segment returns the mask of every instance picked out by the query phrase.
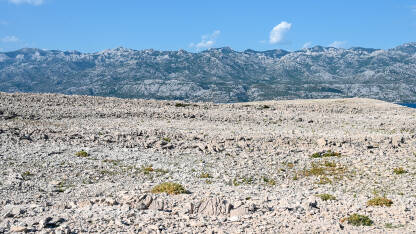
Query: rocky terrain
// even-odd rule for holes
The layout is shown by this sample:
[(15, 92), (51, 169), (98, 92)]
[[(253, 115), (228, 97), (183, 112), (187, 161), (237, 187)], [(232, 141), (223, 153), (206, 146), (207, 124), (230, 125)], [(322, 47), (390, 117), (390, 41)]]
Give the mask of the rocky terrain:
[(371, 98), (393, 102), (401, 102), (416, 103), (416, 43), (407, 43), (388, 50), (355, 47), (347, 49), (317, 46), (292, 52), (281, 50), (258, 51), (250, 50), (239, 52), (227, 47), (211, 49), (197, 53), (193, 53), (182, 50), (176, 51), (136, 50), (121, 48), (106, 50), (94, 53), (85, 53), (74, 51), (43, 50), (27, 48), (15, 51), (0, 53), (0, 92), (23, 92), (75, 94), (135, 98), (172, 100), (209, 101), (221, 103), (265, 100), (355, 97)]
[[(228, 104), (198, 103), (43, 94), (0, 93), (0, 232), (78, 233), (91, 232), (116, 233), (123, 232), (138, 233), (283, 233), (315, 232), (336, 233), (407, 233), (416, 231), (416, 110), (382, 101), (356, 98), (345, 99), (273, 101)], [(177, 183), (177, 194), (159, 193), (155, 186), (167, 182)]]

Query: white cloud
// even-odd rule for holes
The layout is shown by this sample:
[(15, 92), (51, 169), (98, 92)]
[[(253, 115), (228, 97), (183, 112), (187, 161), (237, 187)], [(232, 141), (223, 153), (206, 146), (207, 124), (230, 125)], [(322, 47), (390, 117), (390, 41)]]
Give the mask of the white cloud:
[(310, 48), (312, 46), (312, 42), (308, 42), (304, 43), (304, 45), (302, 47), (302, 49)]
[(285, 21), (282, 21), (281, 23), (277, 25), (271, 30), (269, 38), (269, 42), (270, 44), (274, 44), (282, 42), (283, 38), (287, 31), (289, 31), (291, 28), (292, 24)]
[(329, 47), (341, 48), (345, 46), (347, 43), (347, 41), (336, 41), (332, 42), (330, 45), (329, 43)]
[(1, 41), (5, 43), (11, 43), (18, 42), (19, 40), (19, 38), (15, 36), (6, 36), (2, 38)]
[(37, 6), (43, 4), (44, 2), (44, 0), (7, 0), (11, 3), (16, 4), (28, 4)]
[(221, 30), (216, 30), (211, 34), (207, 35), (204, 35), (201, 37), (201, 41), (198, 43), (192, 43), (191, 42), (190, 47), (194, 47), (198, 50), (202, 49), (211, 48), (216, 42), (216, 40), (219, 36), (221, 32), (219, 31)]

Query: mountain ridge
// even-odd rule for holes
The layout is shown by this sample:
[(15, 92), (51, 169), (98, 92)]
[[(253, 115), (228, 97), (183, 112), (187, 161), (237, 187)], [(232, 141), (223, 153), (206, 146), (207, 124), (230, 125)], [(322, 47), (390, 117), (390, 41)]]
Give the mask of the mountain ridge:
[(75, 51), (45, 50), (34, 48), (28, 48), (7, 52), (0, 52), (0, 91), (9, 92), (27, 92), (77, 94), (153, 99), (173, 99), (193, 101), (232, 102), (309, 98), (363, 97), (395, 102), (416, 102), (416, 42), (403, 44), (387, 50), (357, 47), (347, 49), (331, 47), (316, 46), (295, 51), (288, 51), (279, 49), (260, 51), (249, 49), (242, 51), (236, 51), (229, 47), (213, 48), (199, 52), (189, 52), (185, 50), (163, 51), (151, 49), (137, 50), (121, 47), (90, 53)]

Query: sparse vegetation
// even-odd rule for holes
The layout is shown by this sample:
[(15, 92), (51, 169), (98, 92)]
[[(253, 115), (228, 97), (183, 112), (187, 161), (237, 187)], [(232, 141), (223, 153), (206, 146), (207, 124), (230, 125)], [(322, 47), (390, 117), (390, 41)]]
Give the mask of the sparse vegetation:
[(393, 171), (394, 173), (400, 175), (398, 174), (403, 174), (407, 173), (407, 171), (401, 167), (397, 167), (399, 168), (394, 168)]
[(201, 178), (213, 178), (212, 175), (208, 174), (210, 173), (203, 172), (205, 173), (200, 173), (202, 174), (198, 177)]
[(89, 155), (86, 151), (82, 150), (78, 152), (75, 154), (77, 157), (83, 157), (84, 158), (89, 156)]
[(153, 165), (150, 165), (146, 166), (142, 166), (141, 171), (145, 174), (151, 174), (149, 173), (154, 171), (154, 170), (152, 166)]
[(346, 219), (348, 224), (350, 224), (354, 226), (370, 226), (374, 223), (368, 216), (357, 214), (352, 214)]
[(151, 191), (153, 193), (166, 193), (170, 195), (173, 195), (187, 193), (187, 192), (183, 186), (177, 183), (171, 182), (165, 182), (155, 186)]
[(166, 142), (171, 142), (171, 138), (167, 137), (162, 138), (162, 140)]
[(329, 184), (333, 182), (329, 179), (329, 178), (325, 176), (321, 176), (318, 182), (316, 183), (318, 184), (322, 184), (320, 185), (325, 184)]
[(401, 224), (397, 225), (393, 225), (392, 223), (386, 223), (385, 226), (385, 228), (391, 229), (396, 228), (400, 228), (405, 226)]
[(29, 180), (29, 176), (30, 177), (35, 175), (33, 174), (29, 171), (26, 171), (21, 174), (21, 175), (23, 178), (23, 180)]
[(311, 155), (312, 158), (320, 158), (333, 157), (337, 156), (335, 157), (340, 157), (341, 155), (341, 153), (335, 152), (328, 150), (330, 151), (317, 152)]
[(384, 197), (376, 197), (372, 199), (371, 198), (368, 202), (367, 200), (367, 206), (385, 206), (390, 207), (393, 203), (393, 201)]
[(175, 107), (186, 107), (191, 105), (192, 104), (184, 103), (175, 103)]
[(320, 198), (321, 198), (321, 200), (325, 201), (332, 200), (336, 200), (336, 197), (330, 194), (317, 194), (319, 195), (315, 195)]
[(105, 159), (101, 162), (109, 163), (113, 164), (115, 166), (119, 165), (120, 161), (120, 160)]
[(267, 177), (263, 177), (263, 182), (267, 184), (268, 185), (272, 186), (276, 185), (276, 181), (273, 179), (271, 179)]
[(146, 175), (149, 175), (151, 173), (156, 173), (165, 174), (169, 172), (168, 170), (160, 169), (156, 168), (156, 169), (151, 165), (143, 165), (140, 170), (142, 172)]
[(253, 177), (247, 177), (237, 178), (237, 177), (233, 179), (232, 183), (234, 186), (238, 186), (244, 184), (248, 185), (253, 184), (254, 181)]
[(329, 167), (336, 167), (336, 163), (334, 162), (325, 161), (324, 164), (324, 166)]
[(304, 176), (341, 176), (346, 172), (346, 168), (342, 166), (337, 165), (334, 163), (324, 163), (320, 164), (316, 163), (312, 163), (310, 168), (309, 169), (305, 169), (300, 173)]

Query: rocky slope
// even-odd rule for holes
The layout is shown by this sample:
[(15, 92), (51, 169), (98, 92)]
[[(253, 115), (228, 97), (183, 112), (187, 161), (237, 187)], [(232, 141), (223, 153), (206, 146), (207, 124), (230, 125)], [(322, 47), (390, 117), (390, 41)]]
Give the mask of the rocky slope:
[(212, 49), (198, 53), (191, 53), (183, 50), (175, 51), (135, 50), (120, 48), (93, 53), (83, 53), (75, 51), (52, 51), (36, 49), (23, 49), (11, 52), (0, 53), (0, 91), (9, 92), (40, 92), (155, 99), (172, 99), (196, 101), (232, 102), (281, 99), (309, 98), (364, 97), (396, 102), (416, 102), (416, 43), (408, 43), (389, 50), (360, 48), (342, 49), (318, 46), (293, 52), (281, 50), (260, 51), (248, 50), (240, 52), (227, 48)]
[[(416, 180), (416, 110), (380, 101), (365, 99), (345, 99), (274, 101), (228, 104), (192, 103), (78, 96), (0, 93), (0, 232), (30, 231), (48, 233), (94, 232), (115, 233), (121, 232), (170, 233), (230, 233), (323, 232), (327, 233), (416, 232)], [(163, 182), (180, 183), (188, 193), (174, 195), (152, 193), (153, 188)], [(367, 216), (373, 223), (369, 226), (356, 226), (347, 218), (356, 213)], [(392, 201), (385, 206), (374, 206), (369, 199), (384, 198)]]

